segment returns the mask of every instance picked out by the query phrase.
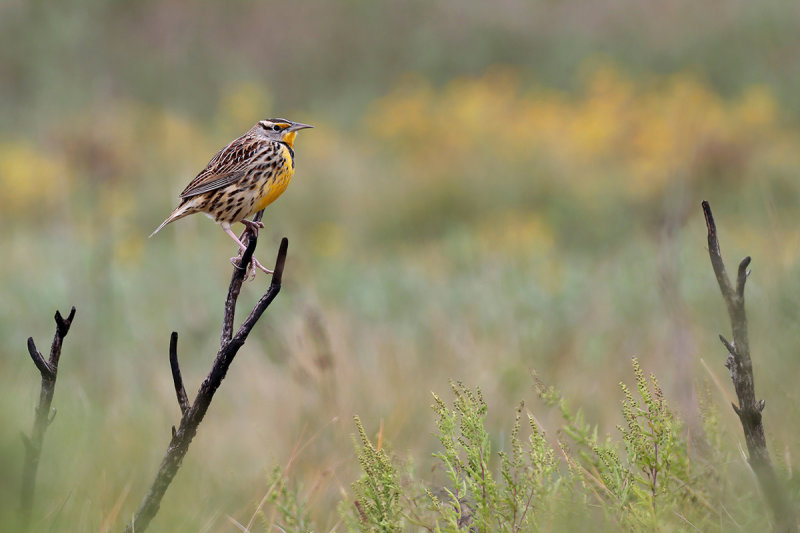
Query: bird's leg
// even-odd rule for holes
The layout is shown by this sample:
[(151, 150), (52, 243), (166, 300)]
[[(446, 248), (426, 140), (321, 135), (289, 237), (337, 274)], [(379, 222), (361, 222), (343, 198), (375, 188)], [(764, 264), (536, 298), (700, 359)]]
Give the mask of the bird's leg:
[(240, 238), (235, 235), (231, 229), (229, 224), (223, 224), (222, 229), (236, 242), (239, 247), (240, 255), (246, 250), (246, 246), (240, 239)]
[[(250, 227), (246, 226), (242, 234), (235, 240), (239, 246), (239, 252), (237, 256), (229, 259), (236, 268), (242, 268), (238, 265), (242, 262), (240, 260), (244, 253), (245, 249), (242, 241), (247, 233), (250, 229)], [(249, 278), (251, 270), (253, 275), (252, 279), (255, 279), (255, 268), (253, 268), (255, 258), (252, 258), (245, 274), (245, 279)], [(233, 234), (231, 230), (223, 228), (230, 236), (235, 238), (235, 234)]]
[[(232, 264), (238, 268), (241, 268), (237, 260), (239, 259), (246, 249), (246, 245), (239, 239), (231, 229), (229, 224), (222, 225), (222, 229), (239, 245), (240, 255), (231, 259)], [(251, 266), (254, 266), (268, 274), (273, 274), (273, 271), (266, 268), (257, 261), (254, 256), (251, 259)]]

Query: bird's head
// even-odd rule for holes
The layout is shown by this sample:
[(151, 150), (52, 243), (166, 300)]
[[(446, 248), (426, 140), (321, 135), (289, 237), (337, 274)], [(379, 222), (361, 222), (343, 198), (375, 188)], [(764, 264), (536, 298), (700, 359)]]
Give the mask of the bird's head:
[(309, 125), (279, 118), (260, 120), (250, 131), (257, 136), (271, 140), (285, 142), (288, 146), (293, 147), (293, 143), (298, 130), (314, 127)]

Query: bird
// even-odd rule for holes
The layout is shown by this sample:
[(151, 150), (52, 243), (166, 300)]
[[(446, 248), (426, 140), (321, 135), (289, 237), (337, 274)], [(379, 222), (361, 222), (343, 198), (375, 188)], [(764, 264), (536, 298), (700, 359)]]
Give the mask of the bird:
[[(186, 187), (179, 195), (180, 203), (149, 237), (154, 236), (169, 223), (198, 212), (205, 214), (220, 224), (223, 230), (237, 243), (241, 256), (246, 248), (241, 239), (231, 230), (231, 225), (240, 222), (256, 236), (263, 223), (246, 218), (262, 210), (284, 193), (294, 175), (295, 167), (294, 142), (298, 131), (313, 126), (280, 118), (259, 120), (249, 131), (231, 142), (212, 157), (206, 166)], [(253, 257), (250, 264), (269, 274), (273, 273)], [(230, 259), (236, 267), (238, 257)]]

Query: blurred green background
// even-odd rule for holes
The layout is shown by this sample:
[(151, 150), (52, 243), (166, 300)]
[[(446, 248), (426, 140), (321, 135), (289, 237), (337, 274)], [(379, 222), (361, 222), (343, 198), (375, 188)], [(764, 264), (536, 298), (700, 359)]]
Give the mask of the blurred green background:
[[(351, 439), (354, 413), (399, 456), (429, 470), (434, 442), (430, 391), (446, 394), (450, 377), (482, 388), (489, 405), (489, 426), (500, 436), (510, 427), (516, 402), (524, 398), (548, 432), (555, 434), (559, 419), (535, 401), (530, 370), (556, 386), (607, 433), (619, 422), (619, 380), (629, 380), (632, 355), (658, 375), (673, 406), (689, 421), (697, 414), (696, 388), (716, 376), (723, 387), (711, 386), (733, 447), (744, 443), (729, 403), (732, 394), (717, 333), (728, 333), (727, 317), (707, 257), (701, 199), (712, 202), (730, 269), (746, 254), (754, 257), (747, 299), (758, 394), (767, 400), (765, 422), (775, 461), (792, 470), (800, 451), (796, 424), (800, 394), (794, 382), (800, 368), (800, 227), (798, 221), (800, 150), (800, 15), (796, 1), (497, 0), (227, 2), (72, 0), (61, 2), (6, 0), (0, 3), (0, 278), (0, 421), (0, 522), (13, 532), (23, 453), (19, 431), (30, 431), (40, 379), (24, 348), (30, 334), (44, 352), (52, 335), (54, 310), (79, 309), (64, 349), (54, 404), (59, 413), (46, 435), (33, 514), (40, 531), (115, 531), (133, 513), (153, 476), (179, 416), (167, 360), (168, 334), (176, 329), (186, 388), (192, 397), (213, 360), (235, 246), (206, 216), (184, 218), (148, 241), (147, 236), (176, 204), (178, 193), (218, 149), (262, 118), (278, 116), (316, 125), (296, 139), (297, 171), (289, 191), (266, 211), (257, 256), (268, 266), (283, 235), (291, 240), (284, 288), (235, 360), (152, 527), (158, 531), (236, 531), (230, 519), (247, 524), (267, 486), (267, 470), (284, 465), (309, 500), (319, 531), (336, 527), (335, 505), (358, 474)], [(262, 274), (241, 291), (240, 318), (264, 291), (268, 280)]]

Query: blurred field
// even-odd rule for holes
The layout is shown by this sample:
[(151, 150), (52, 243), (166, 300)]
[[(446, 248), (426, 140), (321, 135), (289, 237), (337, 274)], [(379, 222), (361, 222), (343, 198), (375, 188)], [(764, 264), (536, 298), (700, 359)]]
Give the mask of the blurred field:
[[(775, 462), (795, 472), (800, 451), (796, 424), (800, 395), (792, 382), (800, 370), (800, 230), (798, 226), (800, 128), (797, 4), (786, 0), (714, 3), (556, 0), (541, 2), (291, 2), (8, 2), (0, 3), (0, 250), (0, 380), (0, 473), (0, 525), (13, 532), (23, 451), (18, 432), (30, 430), (40, 382), (24, 346), (30, 334), (44, 352), (52, 335), (54, 310), (79, 309), (62, 357), (54, 404), (59, 413), (46, 436), (34, 511), (42, 531), (118, 531), (151, 481), (179, 416), (166, 357), (169, 333), (178, 330), (183, 374), (191, 398), (214, 358), (234, 247), (215, 224), (201, 216), (183, 219), (148, 241), (147, 236), (174, 206), (178, 192), (220, 147), (264, 117), (279, 116), (316, 125), (297, 139), (297, 173), (288, 193), (266, 211), (257, 256), (270, 265), (282, 235), (291, 240), (283, 290), (240, 352), (152, 526), (154, 531), (235, 531), (227, 516), (246, 524), (266, 490), (268, 470), (286, 465), (297, 447), (309, 443), (291, 463), (290, 477), (302, 486), (320, 532), (336, 526), (335, 505), (359, 474), (351, 439), (354, 413), (399, 456), (427, 472), (434, 444), (430, 391), (446, 396), (451, 378), (482, 388), (499, 450), (522, 398), (552, 435), (559, 417), (536, 401), (530, 371), (534, 369), (612, 436), (619, 420), (619, 381), (629, 379), (632, 355), (664, 383), (668, 399), (688, 421), (696, 417), (696, 387), (712, 379), (699, 363), (702, 358), (732, 396), (716, 333), (728, 333), (727, 318), (708, 260), (700, 201), (711, 201), (729, 269), (746, 254), (754, 257), (747, 298), (758, 395), (766, 399), (765, 423)], [(745, 444), (726, 395), (712, 385), (732, 451)], [(239, 317), (263, 294), (267, 279), (261, 276), (242, 290)]]

